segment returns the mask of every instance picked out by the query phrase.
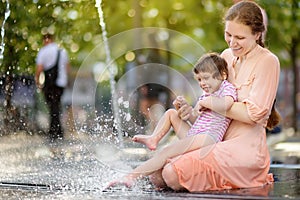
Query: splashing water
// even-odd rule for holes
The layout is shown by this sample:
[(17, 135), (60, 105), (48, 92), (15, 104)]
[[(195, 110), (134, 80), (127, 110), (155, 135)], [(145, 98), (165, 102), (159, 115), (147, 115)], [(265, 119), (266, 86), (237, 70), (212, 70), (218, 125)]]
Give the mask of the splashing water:
[(3, 22), (2, 21), (1, 32), (1, 38), (0, 53), (0, 65), (1, 65), (3, 60), (4, 54), (5, 43), (4, 42), (5, 30), (5, 26), (4, 28), (6, 21), (10, 15), (10, 7), (9, 0), (6, 0), (6, 9)]
[(121, 120), (119, 116), (119, 108), (117, 102), (115, 91), (115, 83), (116, 85), (114, 78), (114, 69), (113, 62), (112, 62), (110, 50), (107, 37), (106, 25), (104, 21), (103, 11), (101, 6), (102, 0), (96, 0), (95, 8), (96, 6), (99, 16), (99, 20), (100, 20), (99, 24), (102, 30), (102, 37), (104, 45), (104, 47), (106, 55), (106, 65), (109, 66), (110, 78), (110, 82), (112, 98), (113, 109), (114, 119), (114, 127), (117, 129), (118, 133), (118, 137), (120, 145), (120, 147), (123, 147), (123, 141), (121, 125)]

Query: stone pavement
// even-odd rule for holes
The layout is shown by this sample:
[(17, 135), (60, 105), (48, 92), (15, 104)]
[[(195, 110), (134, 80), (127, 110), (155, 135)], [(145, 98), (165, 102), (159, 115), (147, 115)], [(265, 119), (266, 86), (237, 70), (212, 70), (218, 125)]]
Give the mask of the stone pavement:
[(300, 167), (299, 158), (300, 138), (295, 136), (290, 130), (286, 130), (277, 135), (273, 135), (268, 138), (268, 142), (273, 163), (270, 170), (274, 175), (276, 180), (274, 184), (258, 188), (206, 192), (198, 193), (175, 192), (169, 191), (156, 191), (150, 183), (146, 180), (141, 181), (133, 189), (121, 188), (115, 188), (112, 190), (105, 190), (105, 187), (109, 181), (122, 175), (130, 170), (151, 155), (151, 152), (146, 150), (142, 145), (133, 144), (125, 139), (123, 142), (123, 148), (119, 148), (120, 144), (118, 140), (97, 135), (91, 135), (84, 133), (73, 135), (69, 135), (64, 142), (56, 146), (49, 146), (44, 138), (39, 135), (30, 135), (23, 133), (17, 133), (0, 137), (0, 199), (136, 199), (231, 199), (300, 199)]

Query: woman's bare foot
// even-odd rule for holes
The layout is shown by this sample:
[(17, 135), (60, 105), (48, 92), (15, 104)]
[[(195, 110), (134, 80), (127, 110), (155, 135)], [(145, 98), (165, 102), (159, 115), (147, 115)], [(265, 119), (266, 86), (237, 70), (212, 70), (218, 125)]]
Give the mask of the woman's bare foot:
[(145, 135), (137, 135), (133, 137), (132, 140), (132, 141), (144, 144), (145, 145), (151, 150), (156, 150), (157, 146), (157, 143), (153, 137), (154, 136), (149, 135), (151, 136)]
[(110, 182), (106, 188), (107, 189), (118, 186), (127, 186), (125, 187), (130, 188), (134, 185), (135, 181), (133, 179), (126, 177), (124, 177), (124, 178), (112, 181), (113, 182)]

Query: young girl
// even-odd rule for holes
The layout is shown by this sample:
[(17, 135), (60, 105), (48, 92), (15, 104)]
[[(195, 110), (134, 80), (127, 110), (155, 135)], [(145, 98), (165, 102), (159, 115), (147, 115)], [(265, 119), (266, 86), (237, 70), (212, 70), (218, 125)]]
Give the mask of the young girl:
[[(155, 150), (159, 142), (168, 132), (171, 127), (173, 127), (179, 139), (198, 134), (207, 134), (214, 140), (205, 140), (203, 147), (212, 143), (221, 141), (225, 132), (229, 125), (230, 119), (208, 109), (206, 109), (200, 104), (205, 97), (212, 95), (220, 98), (220, 101), (217, 106), (223, 107), (224, 111), (228, 110), (231, 106), (233, 102), (237, 100), (236, 90), (232, 84), (227, 81), (228, 73), (227, 64), (225, 60), (215, 53), (211, 53), (202, 56), (195, 66), (194, 71), (194, 75), (204, 93), (199, 99), (193, 111), (194, 118), (192, 119), (193, 123), (192, 127), (189, 127), (190, 121), (184, 122), (178, 117), (178, 113), (173, 109), (169, 109), (162, 118), (151, 136), (143, 135), (137, 135), (133, 137), (132, 141), (143, 143), (151, 150)], [(178, 96), (174, 103), (175, 108), (177, 110), (185, 103), (182, 97)]]
[[(159, 153), (159, 159), (157, 160), (150, 159), (135, 169), (121, 180), (114, 181), (109, 184), (109, 187), (120, 184), (130, 187), (136, 179), (150, 174), (159, 169), (161, 169), (168, 159), (186, 152), (216, 143), (222, 140), (224, 134), (230, 122), (230, 119), (208, 109), (202, 107), (202, 101), (209, 96), (214, 96), (217, 100), (214, 105), (226, 112), (237, 99), (236, 88), (226, 80), (228, 76), (227, 64), (225, 60), (215, 53), (211, 53), (202, 56), (195, 66), (194, 73), (196, 79), (204, 92), (194, 108), (194, 117), (189, 119), (193, 123), (192, 128), (187, 121), (182, 120), (175, 109), (171, 109), (167, 110), (159, 122), (152, 135), (148, 136), (142, 135), (137, 135), (133, 137), (133, 141), (143, 143), (151, 150), (155, 150), (159, 141), (167, 134), (172, 126), (179, 140), (164, 148)], [(178, 110), (183, 102), (181, 97), (178, 97), (174, 102), (174, 105)], [(176, 145), (178, 148), (171, 147)]]

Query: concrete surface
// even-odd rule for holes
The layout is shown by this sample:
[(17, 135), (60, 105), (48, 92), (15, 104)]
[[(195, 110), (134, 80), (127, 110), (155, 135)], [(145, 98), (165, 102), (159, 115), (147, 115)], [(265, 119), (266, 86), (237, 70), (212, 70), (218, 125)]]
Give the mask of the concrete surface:
[(132, 189), (122, 188), (115, 188), (112, 190), (104, 190), (107, 183), (112, 179), (120, 176), (130, 170), (140, 162), (151, 156), (151, 152), (147, 151), (143, 146), (134, 145), (125, 139), (124, 142), (124, 148), (120, 149), (118, 141), (113, 139), (97, 135), (90, 135), (83, 133), (68, 136), (64, 142), (55, 146), (49, 146), (44, 137), (37, 135), (29, 135), (25, 133), (17, 133), (0, 137), (0, 199), (136, 199), (231, 199), (300, 199), (300, 167), (299, 158), (300, 138), (295, 136), (290, 130), (286, 130), (279, 134), (268, 136), (268, 142), (273, 162), (270, 170), (274, 175), (276, 180), (274, 184), (258, 188), (216, 191), (197, 193), (193, 193), (166, 191), (156, 191), (150, 183), (144, 180)]

